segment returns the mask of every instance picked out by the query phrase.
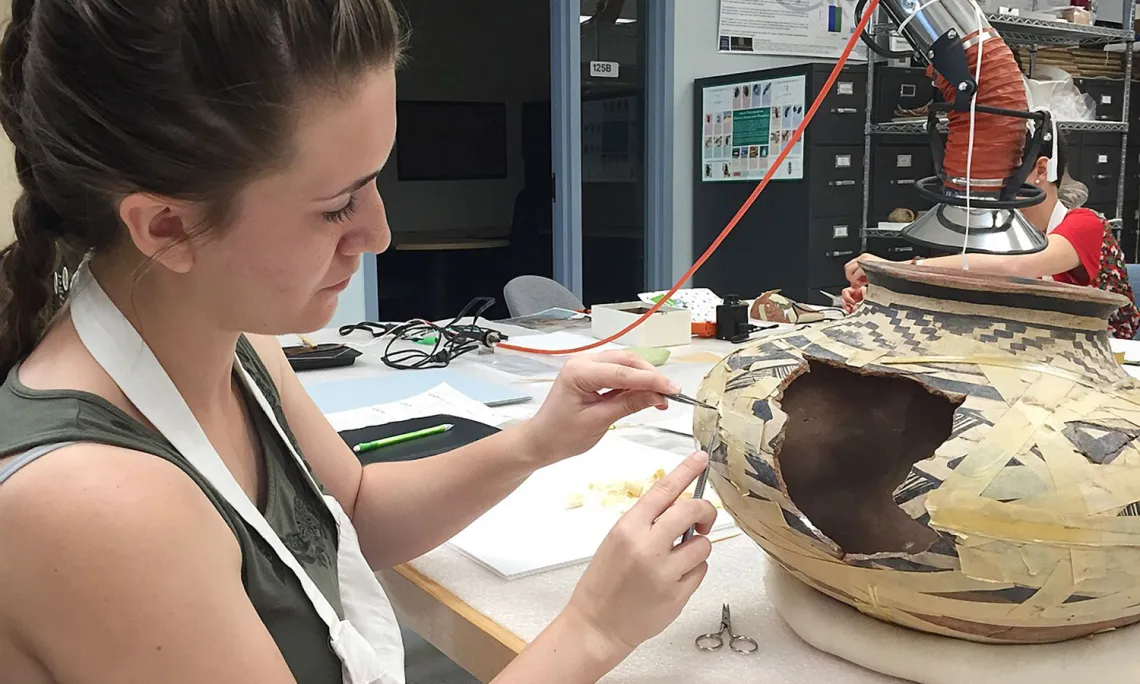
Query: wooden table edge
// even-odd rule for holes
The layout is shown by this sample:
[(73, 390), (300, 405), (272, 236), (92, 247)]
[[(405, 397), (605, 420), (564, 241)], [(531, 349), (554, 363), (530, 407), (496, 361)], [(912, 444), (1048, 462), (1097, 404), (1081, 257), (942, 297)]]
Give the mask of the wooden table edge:
[(482, 682), (490, 682), (527, 646), (526, 642), (472, 607), (448, 590), (407, 563), (380, 572), (383, 583), (399, 619), (426, 641)]

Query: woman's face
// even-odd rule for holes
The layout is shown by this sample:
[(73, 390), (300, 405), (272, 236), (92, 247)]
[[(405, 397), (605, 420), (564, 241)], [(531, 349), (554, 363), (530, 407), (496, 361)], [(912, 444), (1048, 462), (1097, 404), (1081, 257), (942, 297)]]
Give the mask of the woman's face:
[(323, 96), (307, 103), (300, 115), (295, 156), (286, 170), (252, 183), (241, 195), (233, 224), (201, 243), (189, 274), (192, 286), (211, 302), (211, 315), (216, 314), (222, 327), (236, 331), (265, 334), (305, 332), (325, 327), (334, 314), (339, 296), (360, 266), (362, 254), (383, 252), (390, 243), (390, 230), (375, 179), (392, 151), (396, 128), (395, 70), (388, 68), (367, 73), (345, 97)]

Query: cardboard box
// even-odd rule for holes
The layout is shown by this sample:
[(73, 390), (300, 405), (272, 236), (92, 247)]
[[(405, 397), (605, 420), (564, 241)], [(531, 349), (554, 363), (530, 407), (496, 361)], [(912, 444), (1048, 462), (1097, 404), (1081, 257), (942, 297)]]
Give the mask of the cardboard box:
[[(691, 343), (692, 333), (692, 321), (691, 312), (687, 309), (662, 307), (638, 327), (615, 341), (620, 344), (639, 347), (662, 347), (686, 345)], [(641, 317), (651, 307), (642, 301), (596, 305), (591, 307), (592, 326), (591, 331), (593, 336), (599, 339), (604, 339), (623, 330)]]

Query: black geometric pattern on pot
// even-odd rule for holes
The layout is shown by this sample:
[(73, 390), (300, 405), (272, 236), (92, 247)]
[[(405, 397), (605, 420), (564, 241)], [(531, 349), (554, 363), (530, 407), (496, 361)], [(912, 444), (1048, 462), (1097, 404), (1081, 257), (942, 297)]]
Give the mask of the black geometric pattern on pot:
[(754, 416), (766, 422), (772, 420), (773, 414), (771, 407), (767, 400), (758, 400), (753, 403), (752, 410)]
[(808, 345), (800, 348), (803, 354), (818, 359), (828, 361), (845, 362), (845, 358), (815, 343), (812, 343)]
[(753, 385), (759, 380), (764, 378), (775, 377), (781, 379), (787, 378), (795, 368), (801, 363), (797, 360), (797, 365), (781, 366), (751, 370), (730, 378), (725, 384), (724, 391), (729, 392), (744, 390)]
[(776, 360), (785, 360), (792, 366), (799, 364), (801, 360), (793, 354), (770, 344), (766, 344), (755, 350), (757, 353), (746, 354), (742, 353), (733, 354), (726, 359), (726, 365), (730, 371), (738, 371), (747, 368), (756, 362), (770, 362)]
[(1102, 363), (1099, 363), (1091, 357), (1068, 350), (1060, 352), (1059, 356), (1076, 365), (1087, 374), (1102, 381), (1111, 382), (1112, 378), (1107, 373)]
[(765, 357), (760, 356), (737, 354), (733, 354), (726, 359), (726, 365), (729, 370), (734, 371), (738, 371), (749, 366), (753, 363), (760, 361), (765, 360)]
[(1033, 597), (1038, 592), (1036, 588), (1016, 586), (992, 590), (973, 590), (957, 592), (937, 592), (930, 595), (965, 601), (983, 603), (1020, 604)]
[(940, 333), (941, 316), (925, 311), (904, 307), (889, 309), (879, 307), (878, 315), (875, 320), (864, 322), (862, 327), (871, 329), (868, 335), (877, 343), (876, 347), (893, 346), (888, 340), (892, 340), (896, 344), (918, 352), (925, 344), (934, 341)]
[(996, 320), (988, 317), (922, 310), (904, 306), (897, 306), (890, 309), (868, 302), (859, 310), (885, 318), (897, 329), (907, 328), (916, 339), (934, 340), (942, 333), (955, 334), (973, 338), (1012, 351), (1042, 350), (1056, 346), (1060, 343), (1070, 342), (1073, 348), (1095, 364), (1104, 360), (1109, 352), (1106, 332), (1079, 332), (1069, 329), (1045, 325), (1028, 325), (1020, 321), (1006, 320)]
[(709, 449), (709, 445), (702, 445), (703, 450), (709, 454), (709, 460), (715, 463), (727, 464), (728, 460), (728, 447), (724, 442), (720, 442)]
[(901, 558), (877, 558), (869, 559), (847, 560), (851, 565), (868, 569), (881, 569), (905, 572), (919, 572), (928, 573), (953, 571), (951, 569), (936, 567)]
[(1091, 462), (1097, 464), (1111, 463), (1129, 443), (1140, 436), (1140, 429), (1108, 428), (1093, 423), (1081, 421), (1066, 422), (1062, 434)]
[(858, 326), (833, 326), (823, 331), (825, 335), (835, 341), (856, 349), (869, 351), (883, 348), (886, 339), (875, 329), (864, 331)]
[(797, 358), (795, 362), (787, 365), (773, 366), (762, 370), (768, 375), (782, 380), (788, 377), (798, 368), (802, 365), (802, 360)]
[(792, 335), (790, 336), (781, 338), (782, 341), (787, 343), (798, 349), (801, 349), (813, 343), (806, 337), (801, 335)]
[(1073, 594), (1066, 598), (1063, 602), (1063, 604), (1079, 603), (1085, 601), (1092, 600), (1096, 597), (1079, 594)]
[(938, 532), (939, 538), (931, 547), (927, 549), (927, 552), (945, 556), (957, 558), (958, 552), (954, 538), (950, 534), (942, 532)]
[[(959, 456), (947, 462), (946, 467), (951, 470), (955, 470), (965, 458), (965, 456)], [(1012, 456), (1006, 464), (1007, 467), (1024, 466), (1024, 463), (1015, 456)]]
[(1140, 516), (1140, 500), (1127, 505), (1116, 515), (1119, 517), (1135, 517)]
[(992, 426), (992, 423), (987, 419), (982, 411), (972, 408), (961, 407), (954, 413), (952, 424), (951, 440), (957, 438), (966, 432), (981, 425)]
[(939, 487), (943, 482), (939, 479), (913, 468), (904, 481), (895, 491), (893, 497), (895, 502), (900, 505), (913, 500)]
[(949, 379), (933, 375), (922, 376), (922, 383), (931, 388), (944, 392), (971, 396), (994, 401), (1004, 401), (998, 391), (990, 385), (982, 385)]
[(812, 539), (819, 539), (817, 533), (807, 526), (799, 516), (782, 507), (781, 510), (786, 524), (792, 529)]
[(908, 572), (922, 572), (926, 573), (947, 572), (955, 571), (955, 569), (934, 566), (903, 558), (881, 558), (876, 561), (879, 566), (894, 570)]
[(756, 499), (757, 500), (771, 503), (773, 501), (766, 497), (751, 491), (749, 491), (746, 498)]
[(765, 461), (760, 456), (748, 454), (744, 457), (755, 473), (754, 479), (769, 487), (778, 491), (780, 490), (779, 479), (775, 470)]

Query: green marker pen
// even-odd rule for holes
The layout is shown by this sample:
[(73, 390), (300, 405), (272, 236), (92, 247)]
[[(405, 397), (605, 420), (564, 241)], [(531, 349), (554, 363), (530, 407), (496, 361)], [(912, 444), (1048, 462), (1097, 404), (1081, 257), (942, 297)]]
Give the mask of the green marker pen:
[(444, 433), (455, 427), (451, 424), (442, 424), (407, 433), (392, 436), (369, 442), (359, 444), (353, 447), (353, 451), (358, 454), (384, 447), (402, 443), (424, 437)]

